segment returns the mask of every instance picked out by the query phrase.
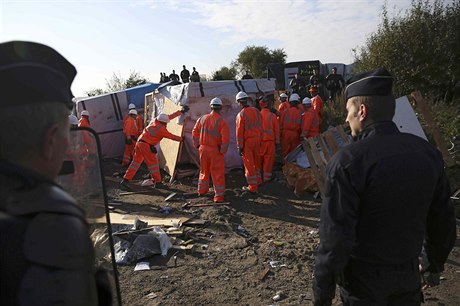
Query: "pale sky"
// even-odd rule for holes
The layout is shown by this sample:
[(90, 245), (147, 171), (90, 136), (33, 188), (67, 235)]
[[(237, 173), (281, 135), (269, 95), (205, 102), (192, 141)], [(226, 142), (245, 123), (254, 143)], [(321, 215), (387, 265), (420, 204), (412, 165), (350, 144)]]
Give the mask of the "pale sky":
[[(178, 75), (184, 65), (191, 71), (194, 65), (200, 74), (209, 74), (223, 66), (228, 66), (247, 45), (265, 46), (272, 50), (283, 48), (287, 55), (287, 62), (314, 60), (319, 60), (323, 63), (353, 63), (352, 49), (365, 43), (367, 37), (376, 30), (380, 21), (384, 0), (228, 0), (224, 1), (134, 0), (103, 1), (99, 0), (0, 0), (0, 41), (25, 40), (39, 42), (53, 47), (76, 66), (78, 72), (72, 87), (75, 96), (84, 96), (85, 91), (95, 88), (106, 88), (106, 81), (114, 72), (126, 78), (133, 69), (152, 82), (159, 82), (160, 72), (171, 73), (173, 68)], [(390, 16), (401, 14), (410, 6), (410, 0), (386, 0)]]

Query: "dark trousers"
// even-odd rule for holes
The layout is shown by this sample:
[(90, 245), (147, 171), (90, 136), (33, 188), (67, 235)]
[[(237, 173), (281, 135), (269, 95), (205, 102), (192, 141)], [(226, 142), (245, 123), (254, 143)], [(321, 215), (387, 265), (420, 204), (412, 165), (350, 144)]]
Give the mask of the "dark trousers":
[(344, 306), (358, 306), (362, 305), (371, 306), (395, 306), (399, 305), (404, 306), (420, 305), (422, 297), (421, 288), (421, 280), (418, 265), (418, 261), (414, 260), (402, 265), (391, 265), (379, 266), (352, 260), (347, 266), (344, 272), (344, 279), (340, 291), (341, 298)]

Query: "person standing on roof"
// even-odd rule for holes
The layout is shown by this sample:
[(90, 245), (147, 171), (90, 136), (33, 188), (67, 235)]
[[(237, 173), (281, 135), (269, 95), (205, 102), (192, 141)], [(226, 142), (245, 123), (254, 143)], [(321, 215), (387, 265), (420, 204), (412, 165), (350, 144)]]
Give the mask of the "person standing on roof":
[(280, 136), (279, 123), (277, 118), (275, 114), (269, 110), (268, 106), (270, 101), (265, 97), (258, 102), (261, 108), (260, 112), (262, 125), (262, 140), (260, 150), (261, 169), (263, 170), (263, 181), (266, 182), (271, 181), (273, 177), (272, 171), (275, 160), (276, 150), (276, 146), (280, 145)]
[(142, 183), (142, 186), (151, 186), (154, 188), (157, 184), (161, 183), (161, 176), (157, 156), (156, 157), (157, 151), (155, 146), (164, 138), (167, 138), (176, 141), (182, 141), (183, 137), (174, 135), (167, 130), (167, 125), (171, 120), (188, 111), (188, 106), (183, 106), (182, 109), (170, 115), (164, 113), (160, 113), (144, 130), (137, 140), (135, 146), (133, 159), (126, 172), (120, 184), (129, 189), (129, 183), (134, 177), (143, 162), (145, 161), (151, 176), (151, 180), (147, 180)]
[(321, 120), (317, 112), (313, 110), (312, 106), (312, 102), (310, 98), (305, 97), (302, 102), (304, 108), (304, 112), (302, 115), (302, 126), (301, 137), (309, 138), (314, 137), (320, 134), (320, 126)]
[(319, 69), (315, 68), (314, 70), (313, 68), (313, 75), (311, 75), (310, 80), (310, 90), (311, 88), (311, 87), (316, 86), (317, 90), (318, 91), (320, 96), (324, 96), (324, 92), (325, 80), (324, 76), (321, 74)]
[(179, 75), (176, 74), (174, 69), (173, 71), (172, 69), (172, 73), (169, 76), (169, 80), (172, 81), (179, 81)]
[(450, 197), (450, 187), (445, 171), (445, 166), (440, 152), (424, 139), (407, 133), (400, 132), (392, 120), (395, 112), (395, 100), (392, 93), (393, 77), (384, 67), (357, 75), (349, 80), (345, 91), (347, 116), (346, 120), (356, 141), (339, 150), (329, 161), (326, 168), (325, 191), (321, 207), (320, 228), (320, 242), (315, 262), (313, 285), (314, 305), (331, 305), (338, 284), (343, 305), (421, 305), (422, 290), (418, 259), (423, 245), (428, 257), (428, 265), (424, 271), (425, 286), (439, 285), (439, 273), (443, 271), (445, 262), (456, 241), (456, 224), (454, 210)]
[(195, 67), (193, 67), (192, 75), (191, 76), (190, 81), (193, 82), (200, 82), (200, 77), (198, 71), (197, 72)]
[(241, 109), (236, 118), (236, 136), (238, 151), (243, 160), (245, 170), (245, 174), (248, 186), (243, 187), (243, 190), (247, 190), (253, 193), (258, 192), (258, 186), (262, 181), (260, 174), (260, 148), (262, 127), (261, 126), (261, 119), (259, 110), (254, 107), (248, 105), (248, 96), (245, 92), (241, 91), (236, 95), (236, 102), (240, 105)]
[(123, 132), (125, 135), (125, 147), (122, 162), (122, 166), (126, 166), (130, 163), (139, 134), (140, 136), (137, 126), (136, 118), (137, 116), (137, 112), (134, 108), (129, 111), (128, 117), (124, 123)]
[(141, 115), (137, 113), (136, 107), (135, 104), (131, 103), (128, 106), (128, 114), (125, 115), (123, 119), (123, 124), (125, 124), (127, 118), (130, 116), (129, 111), (132, 110), (136, 110), (136, 118), (135, 116), (136, 121), (136, 125), (138, 129), (139, 135), (142, 133), (143, 129), (143, 119)]
[(244, 75), (243, 74), (242, 79), (253, 79), (252, 74), (251, 76), (247, 70)]
[(225, 190), (225, 155), (228, 149), (230, 138), (230, 133), (228, 125), (224, 118), (220, 114), (222, 107), (222, 100), (216, 97), (210, 101), (211, 113), (203, 116), (198, 119), (192, 131), (193, 145), (199, 149), (200, 159), (200, 171), (198, 183), (198, 195), (205, 195), (209, 190), (211, 177), (214, 187), (214, 202), (223, 202)]
[(301, 112), (297, 106), (299, 104), (300, 98), (298, 94), (292, 94), (289, 99), (289, 108), (281, 115), (280, 122), (281, 143), (282, 155), (283, 159), (290, 152), (296, 148), (300, 144), (301, 124)]
[(184, 83), (188, 83), (189, 81), (190, 76), (190, 72), (187, 70), (185, 65), (183, 65), (183, 69), (180, 74), (182, 82)]

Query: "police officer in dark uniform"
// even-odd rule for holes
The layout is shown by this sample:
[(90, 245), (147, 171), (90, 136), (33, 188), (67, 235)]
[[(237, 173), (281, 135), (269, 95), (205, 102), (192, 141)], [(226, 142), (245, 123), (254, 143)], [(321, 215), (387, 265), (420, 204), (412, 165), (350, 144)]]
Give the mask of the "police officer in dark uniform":
[(53, 182), (60, 170), (69, 140), (69, 124), (68, 117), (72, 103), (71, 84), (76, 74), (75, 68), (56, 51), (45, 45), (29, 42), (13, 41), (0, 44), (0, 108), (3, 115), (0, 124), (0, 305), (102, 305), (104, 297), (106, 303), (110, 305), (110, 297), (104, 296), (98, 288), (94, 263), (94, 253), (84, 213), (73, 198)]
[(188, 83), (190, 78), (190, 72), (187, 70), (185, 65), (183, 65), (183, 69), (180, 74), (182, 82), (184, 83)]
[(326, 87), (329, 91), (330, 93), (329, 100), (333, 102), (336, 101), (336, 97), (343, 87), (345, 87), (345, 82), (341, 74), (337, 74), (337, 68), (333, 67), (331, 72), (326, 78)]
[(358, 75), (350, 79), (345, 91), (348, 112), (347, 121), (357, 141), (343, 148), (328, 163), (326, 173), (326, 189), (321, 209), (320, 232), (320, 242), (315, 264), (313, 286), (315, 305), (330, 305), (335, 293), (336, 283), (340, 285), (341, 298), (344, 305), (420, 305), (422, 296), (418, 257), (424, 244), (429, 263), (425, 271), (428, 285), (436, 285), (435, 279), (439, 279), (439, 275), (456, 239), (456, 225), (449, 187), (444, 170), (444, 164), (440, 153), (425, 140), (413, 135), (400, 132), (392, 120), (395, 109), (395, 101), (392, 95), (392, 77), (386, 69), (380, 68), (373, 71)]

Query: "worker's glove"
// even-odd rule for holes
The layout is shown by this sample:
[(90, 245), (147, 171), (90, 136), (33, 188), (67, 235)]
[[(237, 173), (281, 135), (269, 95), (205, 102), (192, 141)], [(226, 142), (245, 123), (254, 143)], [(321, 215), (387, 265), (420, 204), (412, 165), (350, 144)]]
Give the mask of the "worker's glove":
[(440, 284), (440, 273), (427, 272), (423, 272), (422, 274), (423, 280), (422, 288), (424, 289), (432, 287), (434, 287)]
[(238, 148), (238, 154), (241, 156), (243, 156), (243, 148)]
[(154, 145), (150, 145), (151, 152), (155, 154), (157, 153), (157, 150), (155, 146)]
[(130, 138), (126, 138), (125, 140), (125, 144), (130, 145), (128, 144), (132, 144), (132, 140)]
[(184, 114), (190, 109), (188, 105), (183, 105), (181, 109), (182, 114)]

